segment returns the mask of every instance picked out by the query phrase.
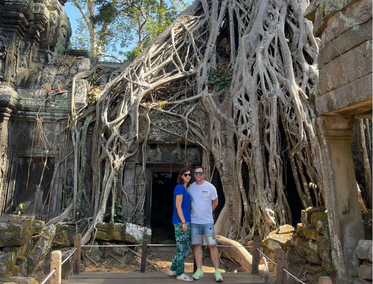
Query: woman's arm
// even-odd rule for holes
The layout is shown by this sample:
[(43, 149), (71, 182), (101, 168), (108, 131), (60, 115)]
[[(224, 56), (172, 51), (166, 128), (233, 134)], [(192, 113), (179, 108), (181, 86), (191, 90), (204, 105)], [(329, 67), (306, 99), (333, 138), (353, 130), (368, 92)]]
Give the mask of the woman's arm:
[(181, 195), (176, 195), (175, 208), (176, 206), (177, 213), (182, 223), (182, 230), (183, 232), (187, 232), (187, 227), (183, 213), (181, 205), (182, 205), (183, 195), (184, 194), (179, 194)]

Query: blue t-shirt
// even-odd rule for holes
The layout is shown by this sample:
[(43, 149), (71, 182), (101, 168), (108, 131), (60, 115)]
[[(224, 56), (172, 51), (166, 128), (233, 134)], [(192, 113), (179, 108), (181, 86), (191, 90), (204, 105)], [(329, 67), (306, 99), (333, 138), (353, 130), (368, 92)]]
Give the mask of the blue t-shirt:
[(185, 221), (185, 222), (189, 222), (191, 221), (191, 217), (190, 208), (191, 199), (190, 195), (186, 189), (182, 184), (177, 184), (174, 190), (173, 195), (173, 210), (172, 223), (175, 224), (181, 223), (181, 221), (178, 215), (176, 207), (176, 195), (178, 195), (182, 194), (183, 198), (181, 206)]

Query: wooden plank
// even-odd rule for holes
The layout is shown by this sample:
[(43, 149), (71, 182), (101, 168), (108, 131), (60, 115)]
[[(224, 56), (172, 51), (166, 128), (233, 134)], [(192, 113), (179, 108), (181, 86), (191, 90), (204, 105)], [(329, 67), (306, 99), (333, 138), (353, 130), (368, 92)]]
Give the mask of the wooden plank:
[[(78, 275), (72, 275), (70, 279), (68, 280), (67, 284), (142, 284), (165, 283), (163, 284), (172, 283), (181, 283), (181, 281), (176, 281), (175, 277), (171, 277), (164, 273), (106, 273), (93, 273), (95, 272), (87, 273), (85, 272)], [(266, 283), (255, 275), (248, 273), (222, 273), (223, 278), (225, 283), (236, 284), (261, 284)], [(214, 273), (205, 273), (203, 278), (198, 280), (198, 284), (203, 284), (215, 282)]]

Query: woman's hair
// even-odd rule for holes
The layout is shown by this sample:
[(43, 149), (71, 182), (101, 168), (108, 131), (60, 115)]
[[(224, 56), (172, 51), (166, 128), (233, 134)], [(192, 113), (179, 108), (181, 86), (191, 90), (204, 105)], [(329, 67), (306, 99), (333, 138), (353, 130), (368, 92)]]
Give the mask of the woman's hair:
[[(182, 177), (183, 174), (189, 171), (191, 174), (192, 176), (192, 172), (191, 168), (187, 167), (183, 167), (185, 168), (182, 168), (178, 175), (177, 179), (177, 183), (179, 184), (183, 184), (184, 182), (183, 178)], [(191, 178), (187, 185), (187, 188), (190, 184), (192, 179)]]

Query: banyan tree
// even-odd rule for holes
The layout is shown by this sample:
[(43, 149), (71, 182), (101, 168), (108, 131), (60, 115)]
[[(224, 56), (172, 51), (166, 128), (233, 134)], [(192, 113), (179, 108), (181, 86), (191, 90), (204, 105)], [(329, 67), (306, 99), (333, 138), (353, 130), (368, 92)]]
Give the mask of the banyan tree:
[[(102, 87), (97, 87), (97, 101), (78, 111), (72, 102), (71, 114), (68, 129), (74, 149), (73, 200), (60, 216), (52, 219), (50, 223), (62, 220), (71, 213), (78, 220), (80, 207), (89, 208), (93, 220), (82, 241), (88, 241), (97, 222), (101, 221), (117, 199), (118, 194), (126, 196), (123, 186), (127, 160), (141, 152), (143, 170), (146, 166), (146, 145), (150, 130), (164, 131), (182, 141), (184, 145), (195, 145), (203, 149), (203, 165), (208, 173), (215, 172), (219, 174), (225, 198), (225, 203), (216, 224), (217, 233), (233, 239), (250, 239), (255, 234), (264, 235), (280, 225), (293, 222), (289, 201), (289, 176), (303, 208), (323, 205), (323, 189), (320, 166), (320, 148), (313, 122), (312, 98), (318, 80), (317, 63), (318, 45), (312, 33), (312, 25), (303, 15), (308, 4), (307, 0), (197, 0), (176, 19), (158, 38), (124, 70), (111, 74), (110, 80)], [(90, 78), (103, 70), (98, 66), (91, 71), (76, 75), (72, 87), (72, 98), (75, 90), (75, 81), (79, 78)], [(87, 179), (92, 187), (91, 194), (87, 196), (84, 185)], [(93, 130), (92, 141), (86, 140), (88, 128)], [(91, 163), (87, 165), (87, 147), (91, 149)], [(146, 182), (145, 175), (141, 178)]]

